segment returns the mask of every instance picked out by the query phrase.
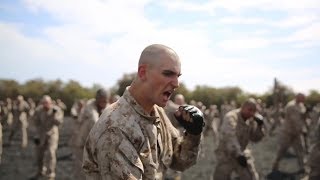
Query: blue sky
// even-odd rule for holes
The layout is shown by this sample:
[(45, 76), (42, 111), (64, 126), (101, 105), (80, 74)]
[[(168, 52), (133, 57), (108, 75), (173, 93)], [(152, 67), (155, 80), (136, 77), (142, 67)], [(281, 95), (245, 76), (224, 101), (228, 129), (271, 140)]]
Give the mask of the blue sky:
[(100, 84), (108, 88), (114, 85), (124, 73), (130, 73), (136, 70), (139, 56), (144, 47), (150, 44), (159, 43), (172, 47), (180, 56), (182, 63), (182, 72), (181, 81), (185, 83), (189, 89), (193, 89), (196, 85), (207, 85), (215, 87), (238, 86), (247, 92), (262, 93), (269, 90), (275, 77), (295, 90), (307, 93), (311, 89), (320, 90), (320, 0), (282, 0), (278, 1), (268, 0), (241, 0), (208, 1), (164, 0), (160, 1), (150, 0), (55, 0), (24, 0), (20, 1), (2, 0), (0, 4), (0, 61), (1, 67), (0, 78), (16, 79), (20, 82), (35, 78), (42, 78), (46, 80), (53, 80), (58, 78), (64, 81), (75, 80), (86, 86)]

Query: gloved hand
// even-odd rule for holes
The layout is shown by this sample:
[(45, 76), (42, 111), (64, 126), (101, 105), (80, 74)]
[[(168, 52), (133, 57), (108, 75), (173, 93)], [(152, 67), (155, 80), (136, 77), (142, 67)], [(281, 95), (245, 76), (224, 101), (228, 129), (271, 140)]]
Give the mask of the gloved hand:
[(254, 120), (257, 122), (258, 126), (262, 126), (264, 124), (263, 120), (263, 116), (259, 114), (257, 114), (254, 116)]
[(53, 114), (55, 114), (58, 110), (54, 107), (53, 108)]
[(189, 133), (193, 135), (197, 135), (201, 134), (202, 131), (204, 126), (204, 121), (203, 114), (197, 107), (190, 105), (182, 105), (184, 106), (180, 106), (178, 111), (174, 114), (179, 123), (185, 128), (187, 133)]
[(245, 156), (241, 155), (240, 154), (237, 158), (238, 163), (243, 167), (247, 167), (248, 163), (247, 165), (247, 160)]
[(35, 145), (39, 145), (40, 143), (40, 138), (36, 137), (35, 138), (34, 136), (33, 141)]

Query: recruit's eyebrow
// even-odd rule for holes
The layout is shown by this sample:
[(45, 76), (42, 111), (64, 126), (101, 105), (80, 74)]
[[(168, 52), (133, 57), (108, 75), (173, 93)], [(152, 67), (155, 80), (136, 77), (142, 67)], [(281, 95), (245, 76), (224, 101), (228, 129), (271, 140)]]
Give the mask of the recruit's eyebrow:
[(175, 76), (175, 75), (179, 77), (183, 74), (179, 73), (174, 72), (176, 71), (168, 70), (163, 70), (162, 73), (163, 74), (167, 76)]

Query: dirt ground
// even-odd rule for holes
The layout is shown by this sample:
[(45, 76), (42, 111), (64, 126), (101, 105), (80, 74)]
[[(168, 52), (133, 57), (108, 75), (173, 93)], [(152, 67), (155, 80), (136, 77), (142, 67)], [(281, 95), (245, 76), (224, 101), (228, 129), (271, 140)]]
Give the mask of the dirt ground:
[[(36, 171), (34, 150), (35, 148), (30, 137), (29, 140), (29, 144), (27, 148), (23, 150), (21, 149), (19, 144), (20, 140), (20, 135), (18, 134), (15, 136), (13, 144), (10, 146), (7, 145), (8, 130), (4, 129), (4, 145), (3, 149), (2, 162), (0, 165), (0, 180), (28, 180)], [(215, 164), (215, 157), (214, 153), (215, 145), (213, 136), (209, 135), (203, 139), (201, 155), (197, 164), (184, 172), (182, 178), (184, 180), (213, 180), (212, 176), (214, 172)], [(60, 136), (59, 147), (57, 153), (57, 168), (56, 173), (57, 175), (56, 180), (72, 180), (72, 159), (71, 150), (68, 144), (68, 142), (71, 136), (71, 124), (72, 118), (66, 117), (64, 122), (60, 130)], [(267, 179), (267, 175), (271, 172), (272, 161), (274, 160), (277, 148), (277, 136), (263, 138), (265, 139), (258, 144), (250, 145), (255, 159), (255, 164), (261, 179)], [(296, 157), (292, 156), (288, 156), (280, 163), (280, 169), (282, 173), (278, 174), (277, 177), (273, 176), (268, 179), (298, 179), (299, 175), (295, 173), (298, 169)]]

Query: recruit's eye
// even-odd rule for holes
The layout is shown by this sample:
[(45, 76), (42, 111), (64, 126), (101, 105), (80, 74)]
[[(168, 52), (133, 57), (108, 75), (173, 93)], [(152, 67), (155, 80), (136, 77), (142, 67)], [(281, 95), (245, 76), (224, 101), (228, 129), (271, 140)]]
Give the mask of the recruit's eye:
[(170, 70), (166, 70), (162, 71), (162, 74), (167, 77), (169, 77), (178, 76), (178, 77), (182, 74), (178, 74)]

